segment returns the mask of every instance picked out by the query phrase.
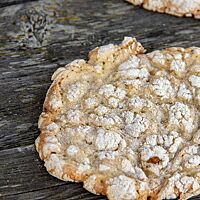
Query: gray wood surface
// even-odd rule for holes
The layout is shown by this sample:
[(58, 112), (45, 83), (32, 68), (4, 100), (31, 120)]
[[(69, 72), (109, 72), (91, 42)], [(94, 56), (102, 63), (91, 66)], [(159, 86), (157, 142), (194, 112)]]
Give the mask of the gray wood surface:
[(86, 58), (87, 52), (97, 46), (113, 42), (117, 43), (121, 41), (124, 36), (133, 36), (137, 38), (148, 51), (159, 49), (171, 46), (180, 46), (184, 47), (195, 46), (200, 46), (200, 21), (193, 19), (179, 18), (163, 14), (149, 12), (131, 5), (121, 0), (46, 0), (42, 1), (22, 0), (1, 0), (0, 3), (0, 199), (68, 199), (73, 200), (80, 199), (84, 200), (105, 199), (104, 197), (93, 195), (82, 189), (82, 184), (66, 183), (54, 178), (47, 173), (35, 150), (34, 141), (38, 135), (37, 122), (42, 106), (47, 89), (51, 83), (50, 78), (53, 72), (59, 67), (77, 58)]

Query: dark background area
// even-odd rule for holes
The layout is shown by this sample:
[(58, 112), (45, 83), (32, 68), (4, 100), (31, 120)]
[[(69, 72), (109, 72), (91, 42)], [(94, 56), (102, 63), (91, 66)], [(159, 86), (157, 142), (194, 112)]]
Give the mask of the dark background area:
[[(110, 43), (120, 43), (124, 36), (129, 36), (136, 37), (149, 52), (154, 50), (172, 46), (179, 46), (183, 47), (196, 46), (200, 46), (200, 20), (189, 18), (179, 18), (169, 15), (150, 12), (134, 6), (122, 0), (49, 0), (42, 1), (7, 0), (0, 0), (0, 199), (4, 199), (8, 200), (13, 199), (53, 199), (86, 200), (105, 199), (104, 197), (92, 195), (82, 188), (82, 184), (68, 183), (59, 180), (49, 175), (46, 171), (35, 150), (34, 141), (38, 135), (37, 122), (47, 90), (51, 83), (50, 79), (53, 72), (58, 68), (78, 58), (86, 58), (88, 51), (98, 46)], [(200, 196), (194, 199), (200, 199)]]

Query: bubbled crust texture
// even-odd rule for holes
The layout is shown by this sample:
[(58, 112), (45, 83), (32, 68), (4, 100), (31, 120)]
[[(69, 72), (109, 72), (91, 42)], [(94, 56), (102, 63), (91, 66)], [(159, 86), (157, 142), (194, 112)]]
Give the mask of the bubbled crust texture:
[(200, 1), (198, 0), (125, 0), (127, 1), (134, 4), (134, 5), (138, 5), (142, 6), (146, 9), (163, 13), (167, 13), (173, 15), (181, 17), (184, 16), (188, 17), (192, 17), (192, 16), (199, 19), (200, 17)]
[(200, 48), (195, 47), (187, 48), (170, 48), (145, 54), (144, 48), (133, 38), (127, 38), (119, 45), (108, 45), (97, 48), (90, 52), (88, 60), (76, 60), (66, 66), (57, 70), (52, 77), (53, 81), (45, 99), (43, 111), (39, 120), (40, 135), (36, 140), (36, 147), (41, 159), (45, 161), (45, 166), (50, 174), (64, 181), (70, 181), (83, 182), (86, 189), (92, 193), (105, 195), (111, 200), (123, 200), (146, 199), (150, 197), (154, 199), (170, 199), (178, 197), (185, 199), (200, 193), (200, 151), (199, 146), (200, 142), (199, 116), (200, 102)]

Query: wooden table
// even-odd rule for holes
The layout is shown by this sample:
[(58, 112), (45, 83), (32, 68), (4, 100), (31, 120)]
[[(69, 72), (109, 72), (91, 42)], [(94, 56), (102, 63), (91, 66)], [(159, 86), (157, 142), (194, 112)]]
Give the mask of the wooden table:
[(101, 196), (95, 196), (82, 189), (82, 184), (67, 183), (54, 178), (47, 173), (35, 150), (34, 141), (38, 135), (37, 122), (40, 113), (47, 89), (51, 83), (50, 77), (57, 68), (77, 58), (86, 58), (87, 52), (97, 46), (110, 43), (118, 43), (122, 40), (124, 36), (133, 36), (137, 38), (148, 51), (159, 49), (171, 46), (180, 46), (184, 47), (195, 46), (200, 46), (200, 21), (190, 18), (179, 18), (163, 14), (149, 12), (131, 5), (121, 0), (50, 0), (42, 1), (8, 0), (1, 0), (0, 5), (0, 120), (0, 199), (27, 199), (65, 199), (74, 200), (79, 199), (83, 200), (106, 199)]

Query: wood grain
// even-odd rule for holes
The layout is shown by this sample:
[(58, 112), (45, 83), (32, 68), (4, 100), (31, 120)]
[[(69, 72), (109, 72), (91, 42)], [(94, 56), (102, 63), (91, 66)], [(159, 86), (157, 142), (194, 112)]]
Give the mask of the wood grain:
[(25, 3), (33, 1), (38, 1), (36, 0), (1, 0), (0, 3), (0, 7), (4, 7), (18, 4)]
[(148, 51), (173, 46), (180, 46), (184, 47), (195, 46), (200, 46), (200, 21), (193, 19), (179, 18), (163, 14), (149, 12), (139, 8), (120, 0), (60, 0), (26, 1), (15, 0), (3, 1), (0, 2), (0, 52), (0, 123), (0, 199), (84, 199), (105, 199), (104, 197), (92, 195), (83, 189), (81, 184), (67, 183), (58, 180), (47, 174), (47, 173), (35, 150), (34, 141), (38, 134), (37, 123), (38, 117), (41, 111), (46, 92), (51, 82), (50, 78), (55, 69), (66, 64), (71, 61), (78, 58), (86, 58), (88, 51), (97, 46), (110, 43), (117, 43), (121, 41), (124, 36), (133, 36), (137, 38)]

